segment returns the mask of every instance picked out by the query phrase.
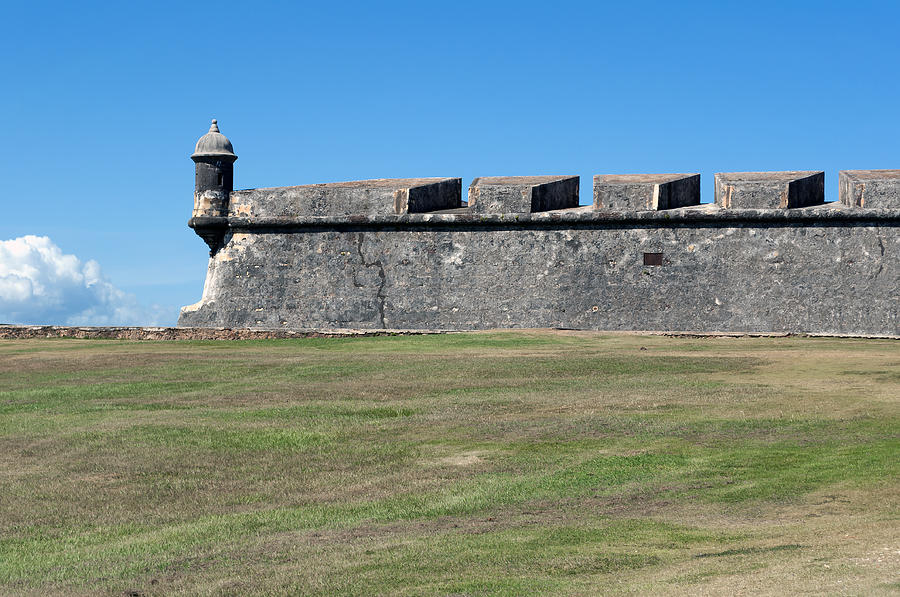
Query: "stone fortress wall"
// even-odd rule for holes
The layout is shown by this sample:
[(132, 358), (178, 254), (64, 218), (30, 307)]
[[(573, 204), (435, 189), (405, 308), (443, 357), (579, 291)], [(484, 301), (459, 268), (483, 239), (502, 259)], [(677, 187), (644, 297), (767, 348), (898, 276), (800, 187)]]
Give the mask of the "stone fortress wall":
[[(211, 247), (203, 299), (182, 309), (179, 326), (279, 329), (433, 329), (543, 328), (900, 335), (900, 266), (900, 171), (843, 171), (840, 175), (840, 202), (825, 204), (823, 172), (717, 173), (714, 204), (700, 204), (699, 174), (594, 176), (592, 206), (578, 206), (580, 180), (575, 176), (486, 177), (473, 180), (464, 205), (460, 178), (394, 179), (233, 191), (229, 187), (233, 153), (203, 152), (198, 141), (198, 180), (191, 226)], [(216, 167), (228, 171), (216, 177)]]

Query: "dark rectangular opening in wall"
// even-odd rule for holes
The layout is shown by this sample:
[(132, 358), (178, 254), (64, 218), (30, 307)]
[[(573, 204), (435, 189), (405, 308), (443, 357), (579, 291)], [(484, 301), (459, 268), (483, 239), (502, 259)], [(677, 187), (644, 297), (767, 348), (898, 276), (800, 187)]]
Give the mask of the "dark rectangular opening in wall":
[(643, 253), (643, 264), (646, 266), (661, 266), (663, 263), (663, 253)]

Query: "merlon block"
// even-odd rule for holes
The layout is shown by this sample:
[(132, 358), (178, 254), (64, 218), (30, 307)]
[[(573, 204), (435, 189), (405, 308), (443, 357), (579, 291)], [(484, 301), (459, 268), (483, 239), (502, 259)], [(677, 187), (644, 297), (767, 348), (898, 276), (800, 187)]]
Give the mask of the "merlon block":
[(593, 208), (622, 211), (662, 210), (700, 204), (700, 174), (628, 174), (626, 175), (598, 175), (594, 176), (593, 201)]
[(461, 207), (461, 178), (413, 178), (409, 179), (379, 179), (287, 187), (254, 189), (231, 192), (229, 215), (239, 217), (343, 216), (374, 216), (388, 214), (419, 213)]
[(715, 173), (715, 203), (721, 208), (746, 209), (777, 209), (796, 208), (824, 203), (824, 171), (784, 171), (782, 172), (749, 172)]
[(852, 207), (892, 209), (900, 208), (900, 170), (849, 170), (839, 172), (839, 199), (842, 204)]
[(481, 177), (473, 180), (468, 191), (468, 206), (474, 213), (532, 213), (577, 207), (579, 203), (579, 176), (533, 176), (531, 177)]

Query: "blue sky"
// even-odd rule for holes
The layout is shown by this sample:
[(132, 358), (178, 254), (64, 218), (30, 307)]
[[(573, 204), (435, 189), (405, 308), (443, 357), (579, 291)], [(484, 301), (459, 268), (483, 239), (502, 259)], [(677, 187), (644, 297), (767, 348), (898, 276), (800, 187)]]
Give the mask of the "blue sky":
[[(477, 175), (580, 174), (583, 203), (589, 201), (593, 173), (701, 172), (704, 200), (712, 199), (712, 175), (716, 171), (825, 169), (827, 199), (836, 200), (838, 169), (900, 168), (900, 34), (900, 5), (894, 2), (694, 2), (457, 2), (448, 3), (94, 3), (6, 2), (0, 33), (0, 169), (3, 216), (0, 220), (0, 241), (46, 235), (61, 252), (98, 265), (106, 282), (148, 308), (126, 322), (175, 323), (178, 307), (200, 299), (208, 255), (203, 242), (188, 228), (193, 186), (192, 146), (215, 116), (237, 152), (235, 188), (289, 185), (379, 177), (462, 176), (465, 184)], [(8, 245), (6, 260), (23, 254), (22, 245)], [(0, 287), (0, 320), (12, 318), (4, 307)], [(36, 256), (40, 243), (28, 241), (26, 249)], [(66, 322), (64, 304), (52, 316)], [(116, 311), (101, 321), (115, 324)]]

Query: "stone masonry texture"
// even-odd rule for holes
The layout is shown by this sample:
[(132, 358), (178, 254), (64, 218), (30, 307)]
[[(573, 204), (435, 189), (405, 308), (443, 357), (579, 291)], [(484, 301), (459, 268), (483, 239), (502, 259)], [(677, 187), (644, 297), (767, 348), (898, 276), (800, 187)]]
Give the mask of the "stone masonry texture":
[[(572, 206), (567, 198), (564, 209), (534, 211), (522, 191), (547, 181), (505, 181), (501, 186), (518, 191), (514, 211), (483, 213), (474, 208), (437, 209), (427, 213), (398, 213), (395, 192), (433, 184), (452, 186), (457, 179), (347, 183), (330, 194), (296, 190), (309, 187), (234, 192), (227, 218), (192, 219), (195, 231), (217, 226), (224, 230), (221, 246), (210, 259), (203, 296), (199, 303), (183, 308), (178, 326), (277, 329), (350, 329), (467, 330), (495, 328), (543, 328), (899, 335), (900, 209), (866, 209), (833, 204), (793, 207), (816, 202), (818, 173), (777, 173), (772, 177), (741, 174), (717, 176), (717, 184), (732, 185), (731, 205), (703, 205), (651, 211), (635, 208), (616, 210)], [(439, 190), (425, 203), (436, 208), (455, 205)], [(740, 208), (743, 201), (776, 207), (765, 209)], [(323, 203), (313, 205), (310, 198), (325, 197)], [(786, 192), (788, 208), (779, 207)]]
[(418, 178), (414, 179), (383, 179), (237, 191), (231, 192), (230, 211), (232, 215), (255, 218), (262, 217), (297, 216), (336, 216), (361, 217), (397, 213), (414, 213), (457, 208), (461, 206), (461, 178)]
[(719, 173), (715, 174), (715, 203), (723, 208), (736, 209), (782, 209), (802, 207), (824, 203), (824, 172), (802, 171), (790, 171), (788, 172), (759, 172)]
[(577, 207), (579, 202), (579, 176), (534, 176), (532, 177), (482, 177), (474, 179), (468, 190), (468, 209), (474, 213), (532, 213)]
[(885, 208), (900, 209), (900, 170), (850, 170), (839, 172), (839, 199), (842, 204), (852, 207)]
[(700, 174), (632, 174), (630, 175), (599, 175), (594, 177), (594, 189), (593, 204), (596, 209), (629, 210), (661, 210), (700, 204)]

